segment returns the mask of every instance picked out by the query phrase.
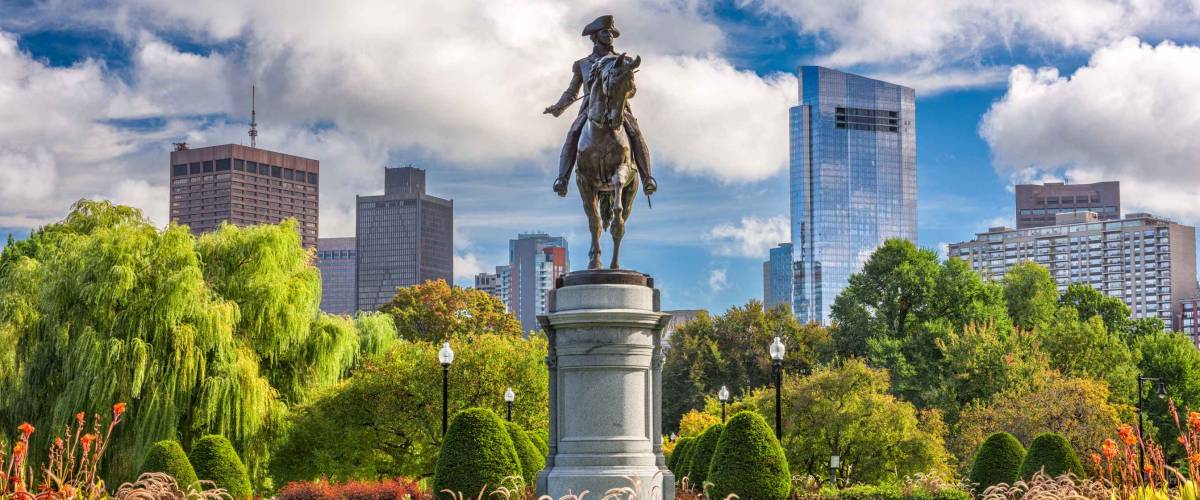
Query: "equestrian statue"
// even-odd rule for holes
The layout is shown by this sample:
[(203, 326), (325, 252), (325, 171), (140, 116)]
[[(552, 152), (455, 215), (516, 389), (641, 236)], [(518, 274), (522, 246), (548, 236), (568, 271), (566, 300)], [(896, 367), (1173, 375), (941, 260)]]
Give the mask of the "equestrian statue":
[[(599, 17), (584, 28), (582, 35), (590, 37), (593, 44), (592, 53), (574, 63), (572, 80), (558, 102), (546, 108), (543, 112), (558, 117), (576, 100), (581, 100), (580, 110), (569, 131), (560, 156), (558, 176), (552, 188), (560, 196), (565, 197), (573, 167), (578, 166), (576, 181), (589, 223), (591, 238), (589, 270), (603, 268), (599, 241), (602, 230), (609, 230), (613, 240), (613, 253), (609, 268), (619, 269), (620, 242), (640, 184), (648, 197), (657, 190), (649, 150), (628, 102), (635, 94), (634, 74), (641, 64), (640, 56), (632, 59), (614, 51), (612, 41), (620, 35), (611, 14)], [(582, 88), (584, 93), (581, 99), (578, 95)]]

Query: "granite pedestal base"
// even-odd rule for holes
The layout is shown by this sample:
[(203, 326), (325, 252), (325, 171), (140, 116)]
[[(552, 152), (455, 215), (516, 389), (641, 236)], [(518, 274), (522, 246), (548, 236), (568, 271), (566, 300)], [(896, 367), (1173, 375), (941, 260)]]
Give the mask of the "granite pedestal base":
[(626, 270), (573, 272), (563, 277), (551, 293), (548, 314), (538, 318), (549, 339), (550, 442), (546, 468), (538, 475), (537, 494), (556, 498), (585, 491), (596, 498), (611, 489), (638, 485), (640, 498), (674, 499), (674, 478), (664, 465), (661, 444), (661, 371), (663, 360), (661, 334), (670, 316), (660, 312), (658, 295), (649, 276)]

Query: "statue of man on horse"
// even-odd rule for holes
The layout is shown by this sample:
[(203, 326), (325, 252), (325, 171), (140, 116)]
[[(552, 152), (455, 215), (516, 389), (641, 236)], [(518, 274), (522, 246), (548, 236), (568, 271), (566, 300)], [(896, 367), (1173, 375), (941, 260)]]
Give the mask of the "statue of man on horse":
[(574, 63), (572, 80), (558, 102), (546, 108), (543, 112), (558, 117), (576, 100), (580, 89), (584, 90), (580, 111), (569, 131), (560, 157), (559, 172), (552, 188), (560, 196), (566, 196), (573, 167), (579, 167), (576, 180), (588, 219), (592, 237), (589, 269), (601, 268), (599, 237), (604, 228), (613, 236), (613, 256), (609, 267), (618, 270), (620, 241), (624, 234), (625, 224), (637, 193), (639, 180), (648, 197), (657, 190), (649, 150), (628, 103), (636, 92), (633, 77), (641, 63), (640, 57), (631, 59), (614, 51), (612, 42), (620, 34), (611, 15), (599, 17), (584, 28), (582, 35), (590, 37), (594, 45), (592, 53)]

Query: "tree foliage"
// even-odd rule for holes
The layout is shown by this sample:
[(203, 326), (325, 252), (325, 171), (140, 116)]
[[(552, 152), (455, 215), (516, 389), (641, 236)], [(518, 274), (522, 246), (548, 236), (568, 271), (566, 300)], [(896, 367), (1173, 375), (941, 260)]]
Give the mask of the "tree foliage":
[(1020, 472), (1022, 479), (1029, 480), (1038, 472), (1043, 472), (1050, 477), (1055, 477), (1069, 473), (1082, 478), (1085, 473), (1082, 464), (1070, 442), (1066, 438), (1059, 434), (1048, 432), (1039, 435), (1033, 439), (1021, 465)]
[(696, 441), (695, 449), (683, 474), (687, 476), (691, 484), (702, 485), (707, 479), (707, 474), (720, 437), (724, 428), (723, 424), (717, 423), (705, 430)]
[(512, 441), (520, 463), (522, 471), (522, 476), (526, 485), (533, 485), (536, 479), (536, 474), (541, 471), (545, 463), (545, 456), (541, 454), (531, 441), (527, 433), (518, 425), (512, 422), (504, 422), (506, 429)]
[[(295, 222), (242, 228), (226, 226), (197, 240), (185, 227), (173, 225), (159, 231), (136, 209), (86, 200), (78, 202), (63, 221), (40, 228), (28, 239), (5, 248), (0, 257), (0, 360), (0, 376), (9, 389), (0, 394), (0, 418), (8, 429), (27, 418), (44, 429), (69, 419), (75, 411), (94, 411), (121, 400), (129, 403), (128, 423), (112, 440), (105, 467), (110, 484), (132, 479), (152, 444), (176, 437), (189, 449), (203, 434), (227, 436), (242, 455), (258, 485), (263, 486), (270, 445), (280, 434), (288, 406), (345, 375), (358, 362), (362, 340), (349, 320), (324, 316), (317, 311), (319, 276), (301, 243)], [(51, 433), (37, 433), (34, 446), (44, 448)]]
[(1057, 307), (1058, 297), (1057, 285), (1047, 269), (1040, 265), (1030, 261), (1024, 261), (1013, 266), (1004, 277), (1002, 281), (1010, 318), (1015, 326), (1027, 330), (1033, 330), (1045, 327), (1053, 316)]
[(456, 413), (447, 431), (445, 443), (441, 446), (432, 488), (436, 498), (460, 498), (459, 494), (472, 497), (484, 495), (502, 485), (507, 477), (522, 477), (521, 464), (516, 450), (502, 420), (488, 408), (471, 408)]
[(219, 435), (208, 435), (198, 439), (188, 459), (194, 465), (197, 478), (202, 481), (213, 481), (218, 488), (223, 488), (235, 499), (250, 499), (253, 492), (246, 468), (238, 456), (229, 440)]
[(1020, 441), (1011, 434), (1002, 431), (991, 434), (978, 449), (970, 470), (969, 479), (977, 493), (981, 493), (988, 488), (997, 484), (1013, 485), (1020, 477), (1020, 468), (1025, 456), (1026, 451)]
[[(356, 371), (349, 379), (325, 391), (293, 411), (288, 436), (275, 453), (270, 469), (277, 482), (320, 479), (321, 475), (335, 481), (376, 479), (401, 476), (418, 478), (433, 475), (440, 443), (442, 370), (436, 354), (441, 345), (422, 341), (399, 341), (390, 352)], [(516, 393), (513, 410), (513, 421), (533, 433), (546, 433), (548, 400), (545, 337), (535, 335), (526, 340), (520, 336), (480, 334), (463, 341), (450, 341), (457, 355), (449, 372), (450, 412), (471, 407), (483, 407), (499, 412), (504, 410), (503, 392), (511, 385)]]
[(196, 484), (198, 477), (188, 457), (179, 443), (173, 440), (165, 440), (154, 443), (140, 469), (140, 473), (158, 472), (165, 473), (171, 476), (181, 488), (185, 489)]
[(423, 283), (416, 286), (399, 288), (391, 302), (380, 309), (392, 317), (399, 335), (403, 339), (441, 343), (446, 340), (459, 340), (482, 334), (519, 336), (523, 334), (520, 323), (505, 307), (499, 299), (481, 290), (456, 287), (440, 279)]
[[(1200, 351), (1185, 334), (1160, 332), (1143, 334), (1137, 338), (1135, 346), (1139, 359), (1138, 365), (1141, 375), (1162, 380), (1168, 398), (1161, 399), (1152, 395), (1155, 389), (1152, 383), (1145, 385), (1145, 417), (1157, 430), (1156, 442), (1165, 443), (1172, 458), (1185, 458), (1186, 454), (1177, 443), (1178, 430), (1171, 416), (1168, 405), (1172, 400), (1180, 409), (1200, 410)], [(1152, 437), (1151, 430), (1146, 430)]]
[(791, 489), (791, 477), (788, 464), (782, 449), (763, 417), (753, 412), (741, 412), (731, 417), (721, 434), (707, 476), (713, 485), (709, 493), (712, 498), (725, 498), (732, 493), (744, 498), (767, 500), (783, 500), (789, 497)]

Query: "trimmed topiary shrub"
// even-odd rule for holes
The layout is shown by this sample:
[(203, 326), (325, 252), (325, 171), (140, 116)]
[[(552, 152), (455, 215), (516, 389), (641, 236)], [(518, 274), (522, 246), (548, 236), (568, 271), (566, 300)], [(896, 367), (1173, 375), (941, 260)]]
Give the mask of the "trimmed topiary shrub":
[(527, 432), (528, 435), (531, 441), (538, 449), (544, 458), (549, 457), (548, 437), (546, 434), (539, 432)]
[(1071, 473), (1078, 477), (1084, 477), (1084, 470), (1082, 464), (1073, 448), (1067, 439), (1060, 434), (1052, 433), (1043, 433), (1035, 438), (1030, 445), (1020, 468), (1020, 474), (1021, 478), (1028, 480), (1037, 472), (1044, 469), (1045, 474), (1051, 477), (1057, 477), (1066, 473)]
[(825, 489), (820, 492), (819, 500), (973, 500), (970, 492), (954, 488), (942, 488), (932, 491), (925, 489), (903, 489), (898, 485), (856, 485), (836, 490)]
[(974, 486), (976, 492), (982, 492), (991, 486), (1001, 483), (1011, 485), (1020, 478), (1020, 469), (1026, 454), (1026, 450), (1015, 436), (1006, 432), (997, 432), (992, 434), (982, 443), (977, 452), (969, 476), (969, 480)]
[(520, 459), (503, 421), (488, 408), (472, 408), (459, 412), (453, 417), (440, 449), (433, 482), (432, 493), (438, 498), (450, 498), (454, 496), (444, 490), (475, 499), (485, 487), (490, 491), (502, 485), (507, 477), (523, 477)]
[(512, 441), (521, 465), (522, 472), (522, 476), (527, 485), (534, 485), (536, 478), (536, 474), (545, 466), (545, 456), (540, 453), (530, 440), (526, 432), (517, 424), (510, 422), (505, 422), (505, 426)]
[(689, 482), (698, 488), (703, 489), (703, 485), (706, 480), (709, 467), (712, 461), (712, 457), (715, 451), (723, 429), (723, 425), (715, 424), (706, 429), (694, 443), (689, 463), (686, 469), (686, 473), (689, 478)]
[(185, 490), (190, 486), (196, 485), (198, 479), (196, 472), (179, 442), (172, 440), (164, 440), (156, 443), (151, 447), (142, 465), (139, 475), (150, 472), (164, 473), (174, 478), (181, 489)]
[(682, 479), (684, 459), (687, 455), (688, 451), (695, 439), (696, 438), (690, 436), (681, 438), (676, 443), (674, 449), (669, 458), (668, 467), (676, 477), (677, 481)]
[(253, 493), (246, 468), (238, 456), (229, 440), (220, 435), (206, 435), (196, 442), (189, 457), (198, 479), (202, 481), (206, 480), (214, 482), (217, 487), (225, 489), (234, 499), (243, 499), (250, 498)]
[(723, 498), (735, 493), (739, 498), (761, 500), (784, 500), (789, 498), (791, 487), (789, 468), (782, 447), (761, 415), (748, 411), (742, 411), (730, 418), (720, 436), (706, 479), (714, 484), (709, 493), (710, 498)]

